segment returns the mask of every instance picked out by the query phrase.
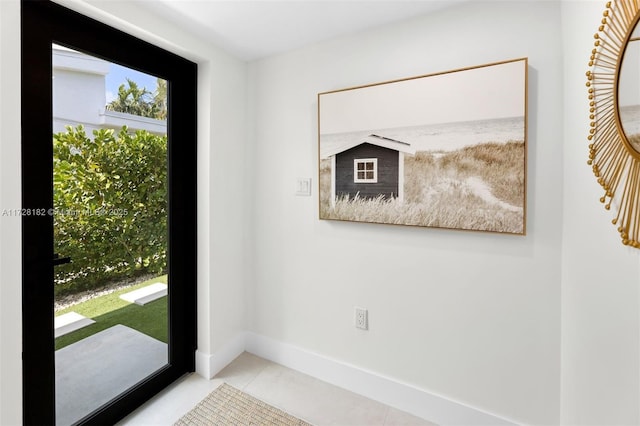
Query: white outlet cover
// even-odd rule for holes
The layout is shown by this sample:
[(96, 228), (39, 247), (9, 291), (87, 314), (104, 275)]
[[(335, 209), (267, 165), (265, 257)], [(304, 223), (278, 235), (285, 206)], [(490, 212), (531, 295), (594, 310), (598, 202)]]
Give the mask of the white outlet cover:
[(356, 307), (355, 310), (355, 324), (356, 328), (362, 329), (364, 330), (368, 330), (368, 313), (367, 309), (363, 308)]

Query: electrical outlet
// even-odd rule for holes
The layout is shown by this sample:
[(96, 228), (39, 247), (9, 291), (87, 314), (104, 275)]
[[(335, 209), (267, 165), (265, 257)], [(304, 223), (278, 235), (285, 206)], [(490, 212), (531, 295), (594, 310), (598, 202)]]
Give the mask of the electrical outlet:
[(356, 328), (362, 329), (364, 330), (368, 330), (368, 313), (367, 309), (363, 308), (356, 307), (355, 310), (355, 324)]

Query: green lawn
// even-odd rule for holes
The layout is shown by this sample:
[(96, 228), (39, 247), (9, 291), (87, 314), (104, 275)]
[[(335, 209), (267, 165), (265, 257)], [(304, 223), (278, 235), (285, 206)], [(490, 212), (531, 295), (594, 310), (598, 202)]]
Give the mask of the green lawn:
[(96, 323), (71, 333), (56, 338), (55, 349), (57, 350), (90, 336), (98, 332), (118, 324), (124, 325), (139, 331), (163, 342), (168, 343), (167, 317), (167, 297), (163, 297), (157, 300), (142, 306), (130, 303), (119, 298), (120, 295), (157, 282), (167, 283), (167, 276), (163, 275), (125, 289), (124, 289), (71, 306), (56, 313), (56, 316), (72, 311), (93, 319)]

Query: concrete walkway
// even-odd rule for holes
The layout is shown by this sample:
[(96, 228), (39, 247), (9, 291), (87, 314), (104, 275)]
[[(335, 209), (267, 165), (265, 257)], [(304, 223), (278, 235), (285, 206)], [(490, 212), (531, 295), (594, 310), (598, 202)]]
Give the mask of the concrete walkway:
[(168, 363), (168, 345), (124, 325), (116, 325), (57, 351), (55, 356), (56, 370), (56, 426), (71, 425), (162, 367)]
[(154, 283), (144, 287), (121, 295), (120, 298), (131, 303), (134, 303), (141, 306), (156, 300), (167, 295), (168, 293), (168, 288), (167, 284), (161, 283)]
[(67, 334), (85, 327), (96, 322), (91, 319), (72, 311), (54, 318), (54, 333), (55, 339), (63, 335)]

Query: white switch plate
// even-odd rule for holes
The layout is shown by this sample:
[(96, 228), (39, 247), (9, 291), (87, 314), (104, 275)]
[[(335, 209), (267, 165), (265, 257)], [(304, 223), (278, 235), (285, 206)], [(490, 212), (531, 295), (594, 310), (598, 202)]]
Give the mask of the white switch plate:
[(310, 196), (311, 194), (311, 178), (297, 178), (296, 187), (296, 191), (295, 195), (298, 196)]

